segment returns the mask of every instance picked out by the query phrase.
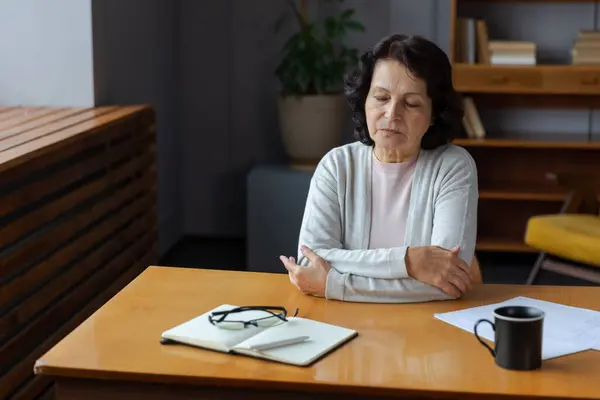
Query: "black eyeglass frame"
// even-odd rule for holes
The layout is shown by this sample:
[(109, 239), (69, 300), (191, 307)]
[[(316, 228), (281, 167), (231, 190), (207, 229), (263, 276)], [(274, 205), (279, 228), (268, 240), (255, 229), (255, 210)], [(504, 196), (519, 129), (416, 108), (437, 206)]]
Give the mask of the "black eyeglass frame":
[[(209, 322), (213, 325), (224, 322), (233, 323), (242, 323), (244, 328), (250, 325), (258, 327), (258, 321), (271, 318), (274, 316), (287, 323), (287, 311), (285, 307), (275, 306), (243, 306), (241, 307), (237, 307), (230, 310), (212, 312), (208, 317)], [(264, 317), (252, 319), (247, 321), (237, 320), (232, 320), (224, 321), (229, 314), (243, 312), (253, 310), (264, 311), (272, 315)], [(299, 308), (296, 308), (294, 317), (298, 315)], [(281, 313), (276, 313), (270, 310), (277, 310)], [(214, 318), (219, 317), (221, 318)]]

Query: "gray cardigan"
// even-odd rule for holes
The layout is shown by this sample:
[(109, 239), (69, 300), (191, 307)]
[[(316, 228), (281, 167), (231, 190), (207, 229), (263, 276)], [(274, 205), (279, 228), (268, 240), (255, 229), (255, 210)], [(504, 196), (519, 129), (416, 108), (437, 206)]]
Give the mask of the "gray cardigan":
[[(452, 144), (442, 146), (432, 150), (421, 150), (418, 157), (413, 180), (404, 246), (386, 249), (369, 249), (371, 210), (371, 175), (373, 148), (357, 142), (332, 149), (324, 156), (318, 165), (311, 180), (299, 236), (299, 245), (307, 245), (332, 265), (326, 284), (326, 298), (346, 301), (367, 302), (415, 302), (447, 299), (452, 298), (440, 289), (408, 277), (405, 261), (406, 250), (410, 246), (436, 245), (448, 249), (460, 245), (459, 257), (471, 266), (476, 240), (478, 191), (476, 166), (470, 154), (464, 149)], [(309, 264), (298, 248), (298, 264), (305, 266)]]

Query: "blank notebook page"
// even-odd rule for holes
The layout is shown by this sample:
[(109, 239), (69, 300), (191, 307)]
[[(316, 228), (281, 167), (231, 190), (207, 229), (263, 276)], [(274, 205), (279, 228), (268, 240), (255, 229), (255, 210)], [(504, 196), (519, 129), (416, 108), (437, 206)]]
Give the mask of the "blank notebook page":
[(270, 328), (250, 338), (235, 348), (242, 348), (247, 349), (254, 345), (291, 338), (299, 336), (308, 336), (311, 338), (305, 342), (263, 351), (262, 353), (273, 358), (299, 365), (306, 365), (343, 342), (356, 335), (356, 331), (349, 329), (312, 320), (295, 317), (290, 317), (287, 322)]

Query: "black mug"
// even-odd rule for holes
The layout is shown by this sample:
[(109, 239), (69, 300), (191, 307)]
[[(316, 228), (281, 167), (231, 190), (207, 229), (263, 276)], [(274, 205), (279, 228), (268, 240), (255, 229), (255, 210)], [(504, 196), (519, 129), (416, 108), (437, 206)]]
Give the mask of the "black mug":
[[(494, 323), (486, 319), (479, 319), (474, 326), (474, 333), (479, 342), (489, 350), (498, 366), (512, 370), (532, 370), (540, 368), (542, 363), (542, 341), (544, 312), (538, 308), (523, 306), (504, 306), (494, 310)], [(494, 350), (481, 339), (477, 331), (478, 325), (484, 322), (490, 323), (495, 333)]]

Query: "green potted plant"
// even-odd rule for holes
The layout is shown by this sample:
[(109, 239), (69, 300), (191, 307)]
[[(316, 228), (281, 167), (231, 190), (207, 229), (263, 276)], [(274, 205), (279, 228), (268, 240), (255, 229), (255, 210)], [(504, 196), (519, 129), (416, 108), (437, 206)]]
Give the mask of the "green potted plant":
[[(348, 33), (352, 31), (364, 31), (364, 27), (355, 17), (355, 9), (344, 9), (336, 16), (330, 16), (320, 21), (309, 21), (307, 9), (307, 0), (301, 0), (299, 7), (294, 0), (287, 0), (298, 29), (284, 44), (282, 58), (275, 71), (281, 90), (278, 100), (278, 110), (283, 144), (293, 164), (311, 164), (318, 160), (330, 149), (340, 144), (343, 131), (347, 118), (347, 107), (342, 93), (343, 87), (343, 77), (346, 71), (358, 62), (358, 49), (347, 47), (345, 40)], [(286, 18), (278, 20), (278, 30)]]

